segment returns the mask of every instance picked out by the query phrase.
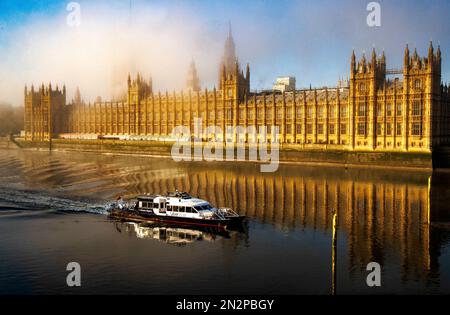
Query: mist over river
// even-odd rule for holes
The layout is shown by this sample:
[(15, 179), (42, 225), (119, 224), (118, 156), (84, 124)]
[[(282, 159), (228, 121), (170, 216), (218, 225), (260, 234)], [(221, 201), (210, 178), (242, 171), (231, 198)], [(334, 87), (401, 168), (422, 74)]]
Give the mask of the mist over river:
[[(450, 294), (450, 189), (448, 185), (450, 173), (360, 169), (281, 165), (276, 173), (260, 173), (260, 165), (248, 163), (212, 163), (202, 162), (176, 163), (172, 160), (147, 157), (0, 149), (0, 294), (329, 294), (333, 291), (337, 294)], [(113, 221), (107, 217), (106, 206), (118, 196), (128, 199), (144, 193), (166, 193), (177, 189), (205, 199), (217, 206), (228, 206), (249, 218), (242, 230), (222, 232)], [(82, 285), (78, 288), (69, 288), (66, 283), (68, 262), (77, 262), (81, 265)], [(366, 265), (377, 261), (382, 267), (382, 287), (368, 287)], [(336, 235), (332, 232), (333, 211), (337, 211)], [(337, 242), (333, 261), (333, 234)]]

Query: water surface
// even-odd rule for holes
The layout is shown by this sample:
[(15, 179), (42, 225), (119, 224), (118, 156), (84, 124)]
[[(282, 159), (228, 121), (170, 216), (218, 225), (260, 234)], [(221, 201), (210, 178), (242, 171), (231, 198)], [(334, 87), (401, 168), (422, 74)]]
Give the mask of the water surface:
[[(379, 294), (384, 293), (407, 294), (450, 294), (450, 230), (448, 174), (443, 172), (436, 173), (314, 167), (282, 165), (277, 173), (269, 174), (259, 173), (260, 167), (249, 163), (176, 163), (168, 159), (76, 153), (1, 150), (0, 158), (0, 294), (293, 294)], [(152, 225), (142, 225), (108, 220), (104, 206), (119, 195), (130, 198), (143, 193), (165, 193), (177, 189), (211, 201), (213, 205), (232, 207), (249, 218), (244, 230), (225, 233)], [(369, 289), (366, 284), (366, 264), (377, 261), (382, 267), (382, 287)], [(82, 270), (82, 288), (66, 287), (66, 265), (73, 261), (80, 263)], [(335, 261), (332, 260), (333, 211), (337, 212)]]

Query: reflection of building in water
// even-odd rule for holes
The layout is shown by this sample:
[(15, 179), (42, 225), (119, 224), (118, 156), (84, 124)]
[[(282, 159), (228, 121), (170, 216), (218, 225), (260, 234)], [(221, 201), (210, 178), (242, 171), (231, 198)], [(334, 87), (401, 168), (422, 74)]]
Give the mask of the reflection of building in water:
[[(4, 160), (10, 168), (13, 162), (30, 184), (37, 184), (41, 187), (63, 187), (78, 196), (109, 194), (125, 191), (124, 197), (129, 198), (144, 193), (164, 193), (178, 189), (210, 201), (217, 206), (228, 206), (247, 216), (285, 231), (303, 229), (315, 230), (329, 234), (331, 241), (332, 209), (338, 210), (339, 252), (342, 253), (344, 245), (349, 267), (361, 266), (371, 261), (384, 262), (388, 256), (397, 258), (403, 274), (419, 278), (439, 272), (439, 257), (441, 248), (450, 242), (444, 231), (432, 226), (437, 222), (450, 222), (448, 213), (450, 190), (447, 186), (450, 174), (434, 173), (432, 183), (428, 185), (429, 174), (396, 172), (370, 171), (352, 169), (344, 170), (331, 168), (295, 167), (281, 166), (276, 174), (259, 174), (259, 166), (250, 164), (217, 165), (213, 163), (208, 165), (178, 164), (163, 160), (151, 160), (116, 156), (114, 160), (105, 156), (86, 157), (73, 154), (67, 159), (58, 155), (44, 157), (36, 152), (22, 152), (20, 158), (8, 156)], [(248, 234), (232, 234), (232, 240), (225, 242), (227, 246), (237, 246), (248, 241)], [(341, 266), (346, 262), (342, 258), (338, 260)], [(430, 219), (433, 225), (427, 224)], [(428, 192), (430, 186), (431, 199)]]
[(154, 179), (144, 176), (136, 179), (140, 184), (140, 191), (129, 191), (131, 195), (145, 192), (158, 193), (177, 189), (187, 191), (192, 194), (211, 201), (215, 206), (229, 206), (246, 215), (282, 229), (306, 228), (331, 232), (333, 209), (338, 212), (338, 230), (344, 231), (348, 250), (349, 262), (351, 266), (367, 264), (372, 261), (383, 262), (388, 248), (398, 255), (406, 271), (419, 274), (431, 268), (430, 263), (429, 239), (428, 178), (426, 174), (414, 174), (415, 180), (411, 182), (398, 174), (384, 179), (365, 178), (358, 173), (350, 174), (341, 172), (319, 175), (316, 171), (309, 174), (304, 172), (296, 177), (295, 171), (269, 175), (239, 170), (220, 170), (194, 171), (183, 177)]
[(151, 239), (179, 246), (182, 246), (199, 241), (214, 241), (218, 235), (199, 230), (183, 228), (154, 225), (146, 225), (129, 222), (125, 223), (120, 223), (116, 222), (116, 228), (120, 230), (124, 229), (128, 233), (132, 234), (141, 239)]

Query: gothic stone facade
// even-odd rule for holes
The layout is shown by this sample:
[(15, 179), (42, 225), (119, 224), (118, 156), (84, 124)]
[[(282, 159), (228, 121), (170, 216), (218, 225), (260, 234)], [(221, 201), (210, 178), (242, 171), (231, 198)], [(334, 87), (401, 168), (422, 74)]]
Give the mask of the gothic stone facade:
[[(403, 70), (387, 70), (385, 54), (378, 58), (374, 50), (369, 61), (364, 55), (358, 62), (353, 52), (351, 60), (349, 85), (343, 87), (300, 90), (282, 93), (250, 93), (250, 70), (248, 64), (244, 75), (233, 52), (225, 52), (219, 73), (219, 89), (208, 90), (190, 89), (185, 92), (153, 92), (152, 83), (146, 81), (138, 75), (135, 80), (128, 79), (128, 97), (122, 102), (105, 102), (90, 104), (75, 103), (66, 105), (66, 91), (42, 86), (38, 92), (25, 90), (25, 136), (27, 140), (45, 141), (62, 134), (112, 136), (128, 135), (135, 136), (169, 136), (175, 126), (183, 125), (194, 131), (194, 118), (201, 118), (204, 126), (219, 126), (224, 132), (218, 135), (203, 134), (204, 139), (222, 141), (256, 141), (251, 134), (242, 139), (226, 134), (226, 127), (268, 127), (267, 140), (271, 140), (271, 126), (277, 126), (279, 130), (278, 138), (281, 143), (296, 145), (302, 148), (333, 150), (428, 152), (439, 146), (448, 146), (450, 139), (449, 105), (450, 99), (448, 87), (441, 84), (441, 53), (439, 47), (435, 53), (431, 43), (426, 58), (419, 57), (416, 51), (410, 56), (409, 47), (405, 49)], [(227, 40), (226, 49), (235, 49), (231, 34)], [(402, 79), (387, 80), (387, 75), (402, 75)], [(232, 69), (227, 58), (233, 58)]]

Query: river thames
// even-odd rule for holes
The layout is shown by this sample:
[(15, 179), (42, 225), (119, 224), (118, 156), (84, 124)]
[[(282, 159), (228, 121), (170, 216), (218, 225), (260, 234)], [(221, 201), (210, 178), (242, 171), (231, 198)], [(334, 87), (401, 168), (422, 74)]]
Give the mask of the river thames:
[[(281, 165), (276, 173), (261, 173), (259, 165), (248, 163), (175, 162), (171, 160), (146, 157), (102, 155), (93, 153), (0, 150), (0, 294), (324, 294), (450, 294), (450, 202), (449, 173), (441, 172), (381, 170)], [(205, 199), (214, 205), (231, 207), (249, 218), (242, 230), (219, 232), (113, 221), (108, 218), (105, 209), (106, 205), (119, 196), (130, 198), (146, 193), (166, 193), (177, 189)], [(66, 267), (69, 262), (78, 262), (81, 267), (82, 287), (71, 288), (66, 285)], [(368, 287), (366, 265), (374, 261), (381, 265), (381, 287)], [(333, 211), (337, 214), (336, 226), (333, 230)]]

